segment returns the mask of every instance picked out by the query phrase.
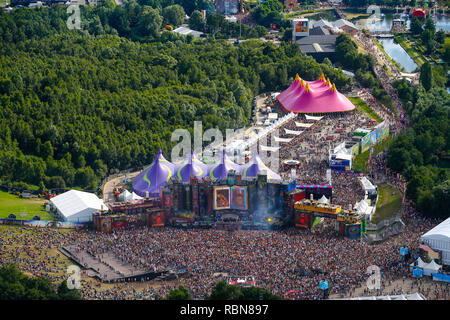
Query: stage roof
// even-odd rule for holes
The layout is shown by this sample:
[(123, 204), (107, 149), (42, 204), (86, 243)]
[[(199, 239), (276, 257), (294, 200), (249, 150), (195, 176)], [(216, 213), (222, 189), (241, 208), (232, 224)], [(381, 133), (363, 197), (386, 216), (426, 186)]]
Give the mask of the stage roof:
[(140, 173), (134, 178), (132, 183), (134, 192), (140, 196), (145, 197), (147, 192), (149, 197), (159, 197), (159, 191), (160, 187), (165, 185), (168, 180), (174, 175), (174, 165), (165, 159), (163, 155), (160, 149), (155, 159), (149, 167), (144, 170)]
[(430, 230), (421, 237), (422, 239), (433, 240), (444, 240), (449, 241), (450, 239), (450, 218), (447, 219)]
[[(136, 176), (133, 180), (133, 191), (140, 196), (145, 197), (147, 192), (150, 197), (159, 197), (159, 190), (174, 176), (184, 182), (189, 182), (192, 175), (198, 178), (202, 178), (207, 176), (212, 179), (222, 180), (227, 178), (229, 171), (233, 170), (237, 173), (241, 173), (243, 177), (257, 177), (258, 173), (266, 171), (268, 179), (280, 180), (281, 178), (278, 174), (268, 168), (262, 161), (257, 152), (253, 157), (251, 161), (245, 165), (239, 165), (233, 162), (227, 155), (223, 148), (221, 160), (215, 164), (208, 165), (197, 159), (192, 151), (185, 163), (175, 165), (166, 160), (163, 156), (160, 150), (152, 164)], [(275, 152), (279, 148), (267, 147), (270, 151)]]
[(50, 202), (67, 221), (82, 222), (91, 220), (92, 213), (102, 209), (106, 210), (107, 208), (101, 199), (98, 198), (95, 194), (76, 190), (71, 190), (56, 196), (50, 199)]
[(194, 176), (198, 178), (202, 178), (206, 176), (208, 169), (207, 165), (202, 162), (195, 157), (195, 156), (192, 150), (190, 155), (185, 163), (180, 165), (175, 168), (176, 174), (179, 180), (185, 182), (190, 182), (190, 175)]

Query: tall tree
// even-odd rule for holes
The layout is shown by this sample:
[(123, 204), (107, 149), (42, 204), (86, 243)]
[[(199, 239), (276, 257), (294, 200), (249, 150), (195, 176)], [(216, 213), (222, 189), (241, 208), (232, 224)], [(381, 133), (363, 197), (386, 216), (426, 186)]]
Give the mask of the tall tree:
[(199, 31), (204, 31), (204, 30), (206, 23), (206, 22), (201, 12), (197, 10), (194, 10), (191, 15), (189, 19), (189, 27), (194, 30)]
[(422, 66), (420, 70), (420, 82), (422, 85), (427, 91), (431, 89), (432, 85), (432, 69), (431, 65), (427, 60)]
[(179, 5), (174, 5), (166, 7), (162, 10), (162, 15), (164, 19), (163, 23), (166, 25), (166, 24), (176, 26), (178, 26), (182, 24), (186, 15), (184, 9)]
[(169, 294), (167, 294), (166, 299), (167, 300), (192, 300), (192, 296), (190, 292), (184, 287), (183, 286), (179, 286), (178, 288), (170, 290)]
[(141, 36), (146, 37), (151, 36), (155, 36), (159, 30), (161, 26), (163, 18), (159, 14), (158, 10), (152, 8), (147, 6), (144, 6), (142, 14), (139, 20), (138, 26)]
[(413, 35), (420, 35), (423, 31), (422, 25), (417, 17), (413, 17), (413, 20), (412, 18), (410, 29)]

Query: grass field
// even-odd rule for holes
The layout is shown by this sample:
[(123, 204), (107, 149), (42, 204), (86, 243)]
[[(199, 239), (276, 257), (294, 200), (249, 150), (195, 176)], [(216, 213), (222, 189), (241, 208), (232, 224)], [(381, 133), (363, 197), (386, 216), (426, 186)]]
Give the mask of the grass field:
[[(366, 173), (367, 171), (367, 162), (369, 157), (370, 151), (370, 149), (365, 152), (357, 155), (354, 160), (352, 166), (355, 171), (363, 172)], [(372, 156), (374, 156), (390, 147), (393, 141), (393, 139), (390, 135), (385, 141), (380, 142), (373, 147), (374, 151)]]
[(404, 40), (399, 43), (402, 48), (403, 48), (420, 68), (425, 61), (422, 54), (420, 53), (415, 49), (414, 49), (412, 44), (410, 41)]
[(49, 214), (43, 207), (44, 199), (22, 199), (15, 195), (6, 192), (0, 191), (0, 218), (7, 218), (9, 214), (14, 214), (18, 220), (32, 220), (33, 217), (37, 215), (43, 220), (48, 221), (53, 220)]
[(371, 220), (373, 223), (377, 223), (382, 220), (387, 219), (391, 217), (400, 210), (402, 202), (402, 193), (398, 189), (394, 188), (389, 185), (385, 184), (379, 184), (378, 187), (378, 193), (379, 197), (377, 205), (376, 211)]
[(295, 18), (301, 16), (305, 16), (305, 17), (321, 13), (328, 12), (328, 11), (330, 12), (334, 9), (309, 9), (311, 10), (307, 10), (295, 11), (290, 13), (286, 13), (284, 17), (287, 19), (291, 18)]
[(369, 118), (374, 119), (378, 122), (376, 123), (381, 123), (383, 120), (379, 115), (364, 102), (361, 98), (357, 97), (349, 97), (349, 100), (359, 108), (362, 112), (366, 114)]

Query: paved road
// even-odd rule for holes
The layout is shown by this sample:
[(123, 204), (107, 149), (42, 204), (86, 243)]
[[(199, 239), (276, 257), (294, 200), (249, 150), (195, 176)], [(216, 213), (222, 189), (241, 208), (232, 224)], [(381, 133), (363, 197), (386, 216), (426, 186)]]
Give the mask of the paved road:
[(138, 172), (129, 173), (125, 175), (114, 178), (105, 183), (104, 187), (103, 188), (103, 202), (106, 204), (115, 202), (114, 192), (113, 191), (115, 186), (118, 185), (122, 185), (124, 180), (128, 178), (132, 179), (133, 178), (140, 173), (140, 171), (136, 171)]

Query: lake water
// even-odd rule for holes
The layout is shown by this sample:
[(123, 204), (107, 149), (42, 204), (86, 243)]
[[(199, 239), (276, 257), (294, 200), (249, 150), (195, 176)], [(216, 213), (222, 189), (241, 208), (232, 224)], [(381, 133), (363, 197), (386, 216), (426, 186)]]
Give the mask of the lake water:
[[(369, 22), (367, 18), (363, 17), (354, 21), (355, 25), (361, 29), (364, 28), (370, 31), (390, 31), (392, 27), (392, 22), (394, 18), (399, 18), (394, 13), (382, 12), (380, 18)], [(432, 17), (435, 22), (437, 31), (438, 30), (450, 31), (450, 17), (448, 16), (437, 15), (436, 17)], [(411, 20), (408, 16), (402, 16), (401, 18), (406, 21), (406, 29), (409, 29)]]
[(405, 72), (410, 73), (415, 71), (418, 65), (414, 61), (402, 47), (398, 44), (394, 42), (394, 39), (390, 39), (381, 39), (377, 40), (383, 45), (383, 47), (386, 52), (393, 60), (397, 62), (404, 68)]
[[(381, 15), (378, 19), (368, 20), (366, 16), (352, 21), (361, 29), (364, 28), (371, 32), (380, 31), (390, 31), (393, 24), (393, 19), (400, 18), (406, 22), (406, 29), (410, 29), (411, 20), (409, 16), (405, 15), (399, 16), (392, 12), (383, 12), (382, 10)], [(414, 72), (418, 66), (414, 61), (402, 47), (394, 42), (393, 39), (379, 39), (379, 41), (383, 46), (386, 52), (392, 59), (400, 64), (404, 69), (406, 73)], [(438, 30), (450, 31), (450, 16), (442, 15), (437, 15), (431, 18), (435, 21), (437, 31)]]

